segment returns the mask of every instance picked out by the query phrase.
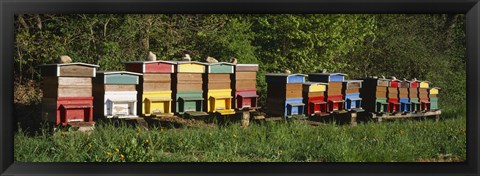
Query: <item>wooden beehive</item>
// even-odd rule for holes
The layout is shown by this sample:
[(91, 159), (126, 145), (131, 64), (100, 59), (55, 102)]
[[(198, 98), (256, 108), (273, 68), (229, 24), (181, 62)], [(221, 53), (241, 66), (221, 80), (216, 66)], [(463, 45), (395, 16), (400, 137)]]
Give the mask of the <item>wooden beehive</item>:
[(429, 94), (428, 91), (430, 83), (429, 81), (419, 81), (418, 93), (418, 97), (421, 105), (420, 108), (421, 111), (425, 111), (430, 110), (430, 101), (428, 95)]
[(204, 80), (203, 75), (206, 70), (206, 64), (204, 63), (193, 61), (177, 61), (172, 82), (173, 83), (172, 88), (174, 100), (173, 107), (174, 112), (179, 114), (183, 114), (187, 112), (191, 115), (206, 115), (204, 108), (204, 102), (203, 87)]
[(118, 118), (134, 118), (138, 117), (137, 106), (137, 95), (138, 93), (136, 88), (139, 83), (139, 78), (143, 74), (134, 72), (122, 71), (99, 71), (93, 82), (93, 93), (95, 97), (94, 104), (97, 108), (95, 111), (95, 117)]
[(293, 115), (304, 115), (304, 106), (302, 94), (302, 85), (305, 81), (305, 75), (301, 74), (285, 74), (275, 73), (273, 74), (266, 74), (267, 90), (267, 109), (266, 109), (269, 114), (282, 116), (283, 117), (290, 117)]
[(43, 92), (42, 103), (42, 118), (57, 125), (67, 125), (71, 123), (82, 123), (90, 125), (94, 125), (93, 112), (92, 79), (96, 74), (96, 69), (98, 65), (87, 64), (83, 63), (67, 63), (63, 64), (45, 64), (41, 65), (41, 74), (43, 77), (42, 88)]
[(388, 111), (393, 113), (395, 112), (399, 112), (400, 110), (399, 94), (398, 89), (400, 82), (400, 80), (394, 79), (390, 79), (389, 82), (387, 89), (387, 95), (388, 101), (387, 99), (388, 105)]
[(308, 74), (309, 81), (314, 82), (319, 82), (328, 83), (326, 94), (327, 108), (327, 112), (330, 112), (344, 110), (345, 106), (345, 103), (344, 98), (342, 94), (343, 87), (343, 83), (345, 79), (346, 74), (340, 73), (312, 73)]
[(204, 93), (204, 97), (207, 103), (204, 105), (207, 112), (213, 113), (217, 112), (223, 115), (234, 114), (235, 112), (232, 105), (232, 90), (231, 86), (232, 81), (231, 78), (234, 73), (234, 64), (222, 62), (216, 63), (208, 63), (206, 67), (206, 72), (204, 75), (204, 79), (205, 81), (203, 85)]
[(409, 95), (409, 88), (411, 84), (410, 81), (406, 80), (402, 80), (404, 81), (400, 81), (398, 85), (398, 92), (400, 107), (400, 111), (404, 112), (408, 112), (412, 111), (412, 103), (410, 102)]
[(411, 112), (421, 111), (421, 105), (418, 94), (419, 83), (420, 85), (419, 81), (415, 80), (411, 80), (409, 85), (408, 92), (408, 97), (411, 104)]
[(362, 80), (345, 80), (345, 82), (343, 82), (342, 91), (342, 93), (344, 97), (345, 105), (345, 109), (348, 110), (353, 110), (351, 109), (357, 110), (362, 109), (361, 103), (362, 99), (360, 96), (360, 90), (362, 87)]
[(429, 96), (430, 106), (430, 110), (437, 110), (439, 109), (438, 104), (438, 97), (439, 91), (442, 89), (438, 87), (433, 87), (429, 89)]
[(258, 64), (235, 64), (235, 72), (232, 76), (232, 89), (233, 87), (232, 95), (234, 98), (233, 103), (232, 101), (234, 109), (254, 109), (259, 108), (258, 103), (258, 97), (256, 86), (256, 79), (258, 68)]
[(362, 88), (360, 88), (360, 96), (362, 99), (362, 108), (366, 110), (367, 111), (372, 112), (383, 113), (388, 111), (387, 94), (387, 89), (389, 80), (388, 79), (378, 78), (365, 78), (364, 80), (363, 78)]
[(147, 116), (152, 115), (157, 115), (161, 116), (168, 115), (173, 115), (172, 106), (172, 76), (176, 62), (166, 61), (133, 61), (131, 62), (125, 62), (126, 71), (129, 71), (144, 74), (139, 77), (139, 83), (137, 86), (138, 95), (137, 93), (137, 109), (139, 109), (139, 115)]
[(309, 116), (314, 116), (316, 115), (321, 116), (328, 115), (327, 110), (327, 103), (325, 99), (325, 94), (327, 87), (328, 83), (310, 82), (307, 82), (303, 83), (303, 90), (302, 88), (303, 94), (303, 101), (306, 107), (305, 115)]

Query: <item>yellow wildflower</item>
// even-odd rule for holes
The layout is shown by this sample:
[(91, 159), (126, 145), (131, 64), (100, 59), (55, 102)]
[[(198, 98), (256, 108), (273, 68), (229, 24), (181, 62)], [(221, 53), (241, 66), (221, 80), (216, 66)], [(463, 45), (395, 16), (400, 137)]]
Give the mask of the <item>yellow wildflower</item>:
[(110, 152), (106, 152), (106, 155), (110, 156), (112, 154)]
[(113, 149), (116, 150), (114, 151), (118, 153), (119, 151), (119, 149), (118, 148)]
[(126, 157), (122, 154), (120, 154), (120, 158), (123, 159)]

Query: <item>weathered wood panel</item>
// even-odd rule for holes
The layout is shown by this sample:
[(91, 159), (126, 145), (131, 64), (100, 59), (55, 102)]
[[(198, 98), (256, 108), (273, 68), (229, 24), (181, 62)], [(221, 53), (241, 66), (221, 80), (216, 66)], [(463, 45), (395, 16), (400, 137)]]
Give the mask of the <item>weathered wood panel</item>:
[(55, 86), (92, 86), (92, 78), (88, 77), (47, 77), (43, 77), (43, 83), (44, 85)]
[(184, 83), (180, 84), (177, 84), (176, 89), (178, 91), (190, 91), (199, 90), (203, 90), (203, 88), (202, 84), (194, 83)]
[(167, 91), (172, 89), (170, 83), (144, 83), (142, 89), (143, 87), (143, 91)]
[(143, 82), (146, 83), (155, 83), (159, 82), (166, 83), (170, 83), (172, 79), (171, 78), (171, 74), (144, 74), (143, 77)]
[(235, 79), (238, 80), (243, 80), (245, 79), (250, 80), (255, 79), (256, 81), (256, 77), (257, 73), (255, 72), (239, 72), (235, 73)]
[[(103, 85), (104, 89), (105, 92), (114, 91), (136, 91), (135, 85), (116, 84), (113, 84), (109, 85)], [(99, 86), (94, 86), (97, 87), (101, 87), (101, 85), (97, 85)]]
[(237, 80), (235, 85), (235, 89), (256, 89), (256, 80)]
[(44, 85), (42, 91), (43, 89), (43, 96), (46, 97), (52, 98), (59, 97), (87, 97), (92, 96), (92, 87), (90, 86), (60, 86), (60, 87), (53, 85)]
[(257, 66), (259, 65), (253, 64), (247, 64), (243, 65), (241, 64), (237, 64), (235, 67), (235, 71), (238, 72), (257, 72), (259, 67)]
[(84, 77), (93, 77), (95, 76), (96, 68), (92, 67), (77, 65), (66, 65), (64, 66), (60, 66), (59, 76), (67, 76)]

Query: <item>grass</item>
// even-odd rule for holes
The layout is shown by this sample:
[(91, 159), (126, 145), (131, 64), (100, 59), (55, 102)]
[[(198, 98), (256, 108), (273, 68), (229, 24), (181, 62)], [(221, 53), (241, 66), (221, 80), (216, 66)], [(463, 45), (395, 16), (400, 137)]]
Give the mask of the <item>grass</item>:
[(298, 121), (288, 122), (277, 122), (262, 124), (253, 124), (244, 130), (239, 124), (209, 128), (187, 128), (173, 129), (153, 128), (147, 131), (142, 129), (122, 124), (118, 127), (107, 123), (98, 123), (94, 132), (87, 134), (78, 132), (49, 134), (45, 132), (31, 136), (20, 129), (14, 137), (15, 147), (15, 160), (19, 162), (185, 162), (209, 162), (213, 161), (228, 162), (260, 161), (265, 162), (296, 162), (300, 161), (325, 162), (386, 162), (439, 161), (446, 161), (442, 157), (447, 156), (455, 161), (466, 161), (466, 117), (465, 108), (452, 108), (443, 109), (442, 119), (438, 122), (431, 120), (407, 121), (400, 121), (377, 123), (372, 122), (362, 123), (355, 127), (331, 124), (313, 127)]

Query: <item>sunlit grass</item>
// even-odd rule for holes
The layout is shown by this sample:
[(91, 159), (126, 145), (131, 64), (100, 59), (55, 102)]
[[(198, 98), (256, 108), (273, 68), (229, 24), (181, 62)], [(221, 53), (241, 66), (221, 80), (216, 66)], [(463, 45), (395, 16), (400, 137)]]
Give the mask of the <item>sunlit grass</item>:
[(153, 128), (147, 131), (143, 129), (129, 126), (123, 124), (119, 127), (106, 123), (97, 123), (95, 131), (90, 134), (76, 132), (72, 133), (39, 134), (32, 137), (20, 131), (15, 135), (15, 160), (22, 162), (151, 162), (175, 162), (180, 161), (195, 162), (226, 161), (230, 162), (245, 161), (289, 162), (304, 161), (337, 162), (384, 162), (397, 161), (406, 162), (437, 158), (441, 156), (451, 156), (461, 160), (466, 160), (466, 121), (464, 108), (447, 108), (443, 110), (442, 119), (438, 122), (431, 120), (384, 122), (380, 123), (362, 123), (355, 127), (331, 124), (316, 126), (312, 126), (299, 122), (277, 122), (262, 124), (253, 124), (245, 129), (236, 124), (214, 128), (194, 128), (168, 129)]

